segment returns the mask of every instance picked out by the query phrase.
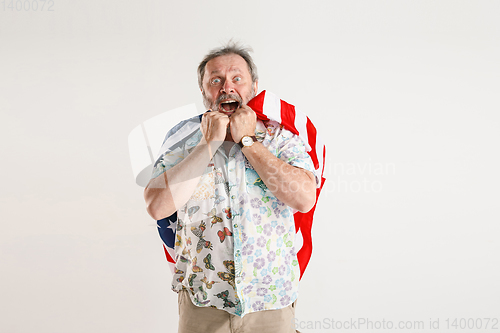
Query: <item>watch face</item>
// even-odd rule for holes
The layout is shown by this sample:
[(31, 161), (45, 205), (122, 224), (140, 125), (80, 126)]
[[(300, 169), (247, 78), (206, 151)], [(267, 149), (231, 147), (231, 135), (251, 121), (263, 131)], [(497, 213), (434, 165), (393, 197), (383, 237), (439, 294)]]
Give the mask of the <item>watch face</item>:
[(253, 139), (251, 137), (247, 136), (246, 136), (244, 137), (243, 137), (241, 141), (244, 146), (251, 146), (253, 143)]

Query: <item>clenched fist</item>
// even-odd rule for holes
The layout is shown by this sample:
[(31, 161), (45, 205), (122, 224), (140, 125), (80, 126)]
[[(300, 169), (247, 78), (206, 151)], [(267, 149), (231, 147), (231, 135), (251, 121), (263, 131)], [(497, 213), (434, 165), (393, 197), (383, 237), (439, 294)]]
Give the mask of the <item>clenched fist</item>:
[(227, 128), (230, 122), (230, 120), (228, 116), (220, 112), (215, 112), (211, 111), (203, 114), (201, 125), (201, 129), (206, 142), (209, 143), (218, 142), (217, 146), (220, 146), (226, 138)]
[(234, 113), (230, 115), (230, 127), (231, 135), (235, 143), (239, 143), (242, 137), (246, 135), (251, 136), (255, 136), (256, 120), (256, 115), (254, 111), (250, 107), (246, 105), (241, 105)]

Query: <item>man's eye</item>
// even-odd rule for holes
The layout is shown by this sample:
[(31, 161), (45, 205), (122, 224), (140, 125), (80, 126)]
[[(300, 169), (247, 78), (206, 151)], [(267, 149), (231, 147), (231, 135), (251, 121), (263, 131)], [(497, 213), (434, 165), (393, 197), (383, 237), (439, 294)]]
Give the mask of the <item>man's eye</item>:
[(212, 78), (212, 84), (218, 84), (222, 81), (218, 78), (214, 78), (213, 80)]
[(235, 76), (234, 81), (241, 81), (241, 77), (236, 77)]

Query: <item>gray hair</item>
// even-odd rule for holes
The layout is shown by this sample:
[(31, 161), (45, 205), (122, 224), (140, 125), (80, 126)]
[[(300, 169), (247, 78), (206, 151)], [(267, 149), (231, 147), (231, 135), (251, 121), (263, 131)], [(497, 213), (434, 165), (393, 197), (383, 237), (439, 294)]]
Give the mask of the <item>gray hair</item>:
[(243, 46), (233, 41), (229, 41), (226, 45), (213, 49), (206, 55), (200, 63), (198, 67), (198, 82), (199, 86), (203, 91), (203, 81), (205, 70), (206, 64), (211, 60), (217, 57), (230, 54), (235, 54), (240, 56), (246, 61), (250, 73), (252, 78), (252, 82), (255, 83), (258, 79), (257, 68), (252, 58), (249, 53), (253, 52), (252, 48)]

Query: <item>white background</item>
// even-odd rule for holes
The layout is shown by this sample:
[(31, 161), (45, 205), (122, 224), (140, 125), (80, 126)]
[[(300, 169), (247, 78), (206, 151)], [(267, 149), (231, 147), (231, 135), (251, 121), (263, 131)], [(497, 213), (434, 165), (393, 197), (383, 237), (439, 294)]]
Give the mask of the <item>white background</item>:
[(259, 89), (268, 89), (306, 113), (317, 126), (328, 147), (325, 189), (319, 201), (313, 232), (315, 251), (302, 282), (296, 317), (304, 332), (328, 332), (326, 325), (305, 329), (308, 321), (367, 319), (374, 321), (423, 321), (428, 332), (430, 319), (440, 319), (439, 331), (446, 331), (446, 318), (500, 318), (499, 180), (500, 1), (202, 1), (52, 1), (36, 11), (10, 9), (8, 0), (0, 6), (1, 215), (0, 250), (0, 333), (98, 333), (177, 332), (177, 295), (170, 290), (170, 275), (154, 222), (146, 213), (141, 188), (135, 185), (128, 156), (127, 135), (138, 124), (163, 112), (194, 102), (203, 111), (195, 67), (207, 51), (232, 37), (252, 46), (260, 77)]

